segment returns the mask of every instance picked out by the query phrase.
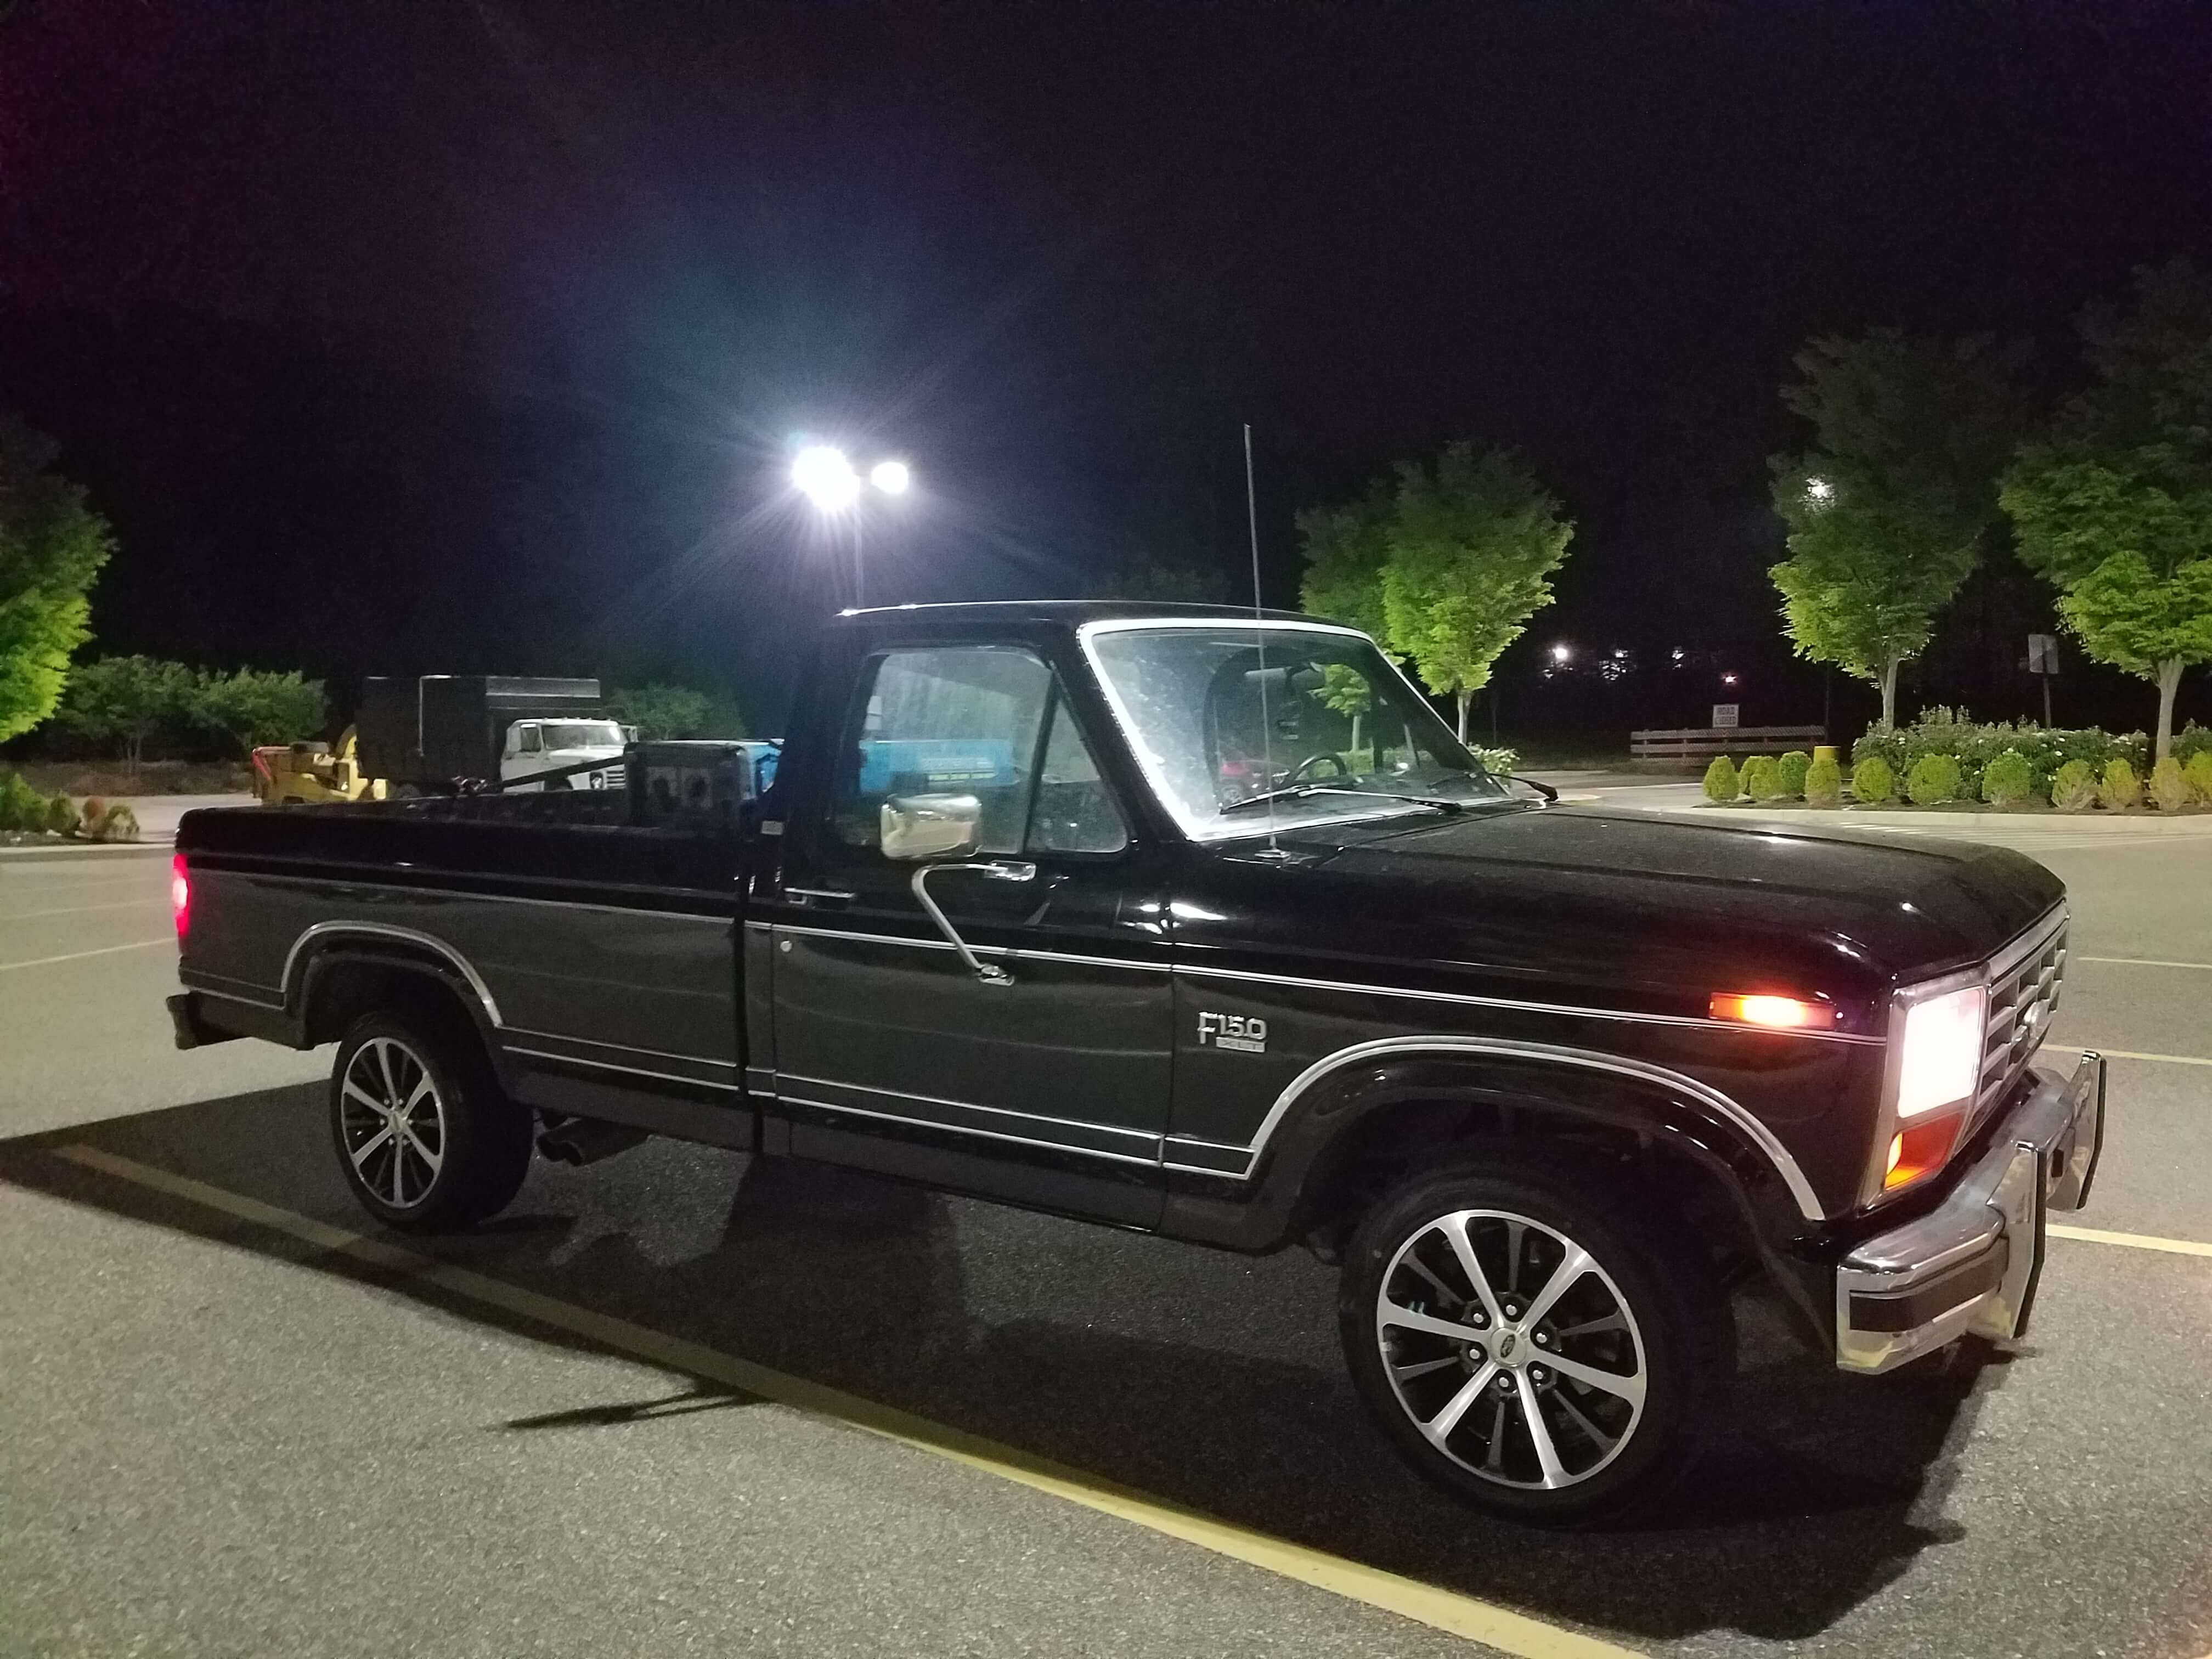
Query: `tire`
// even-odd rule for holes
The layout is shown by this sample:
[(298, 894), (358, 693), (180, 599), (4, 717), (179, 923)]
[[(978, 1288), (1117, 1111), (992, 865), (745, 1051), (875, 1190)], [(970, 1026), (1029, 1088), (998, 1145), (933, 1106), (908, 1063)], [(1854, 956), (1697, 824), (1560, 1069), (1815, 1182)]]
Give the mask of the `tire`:
[[(501, 1093), (475, 1031), (461, 1016), (410, 1010), (372, 1012), (356, 1021), (339, 1047), (330, 1087), (331, 1132), (341, 1169), (357, 1200), (375, 1219), (396, 1230), (426, 1232), (464, 1228), (490, 1218), (513, 1200), (527, 1172), (532, 1146), (531, 1115)], [(405, 1114), (404, 1137), (392, 1136), (393, 1104)]]
[[(1477, 1508), (1524, 1522), (1560, 1526), (1623, 1515), (1660, 1498), (1692, 1465), (1729, 1382), (1733, 1345), (1726, 1299), (1695, 1237), (1601, 1171), (1492, 1158), (1419, 1176), (1389, 1194), (1361, 1220), (1348, 1252), (1340, 1293), (1340, 1328), (1353, 1382), (1400, 1455), (1425, 1478)], [(1463, 1265), (1471, 1257), (1483, 1276), (1479, 1287)]]

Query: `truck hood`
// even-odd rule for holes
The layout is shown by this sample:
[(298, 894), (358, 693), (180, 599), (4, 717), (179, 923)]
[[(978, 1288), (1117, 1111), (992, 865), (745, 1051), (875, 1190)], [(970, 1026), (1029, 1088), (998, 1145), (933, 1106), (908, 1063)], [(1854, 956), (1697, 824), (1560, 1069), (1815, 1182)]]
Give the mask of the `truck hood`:
[[(1405, 818), (1285, 831), (1279, 843), (1304, 859), (1279, 868), (1285, 881), (1307, 883), (1306, 915), (1359, 956), (1470, 969), (1559, 993), (1609, 988), (1642, 1004), (1730, 988), (1827, 994), (1871, 1022), (1889, 989), (1985, 959), (2064, 897), (2063, 884), (2041, 866), (2012, 851), (1969, 842), (1685, 814), (1556, 806), (1494, 809), (1440, 818)], [(1224, 856), (1243, 864), (1255, 849), (1248, 845)]]

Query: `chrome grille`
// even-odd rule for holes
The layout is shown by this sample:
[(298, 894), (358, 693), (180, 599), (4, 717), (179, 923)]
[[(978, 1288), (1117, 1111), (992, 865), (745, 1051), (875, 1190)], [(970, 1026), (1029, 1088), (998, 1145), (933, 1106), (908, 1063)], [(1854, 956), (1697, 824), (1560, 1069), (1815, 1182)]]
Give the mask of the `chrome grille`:
[(1978, 1126), (2010, 1091), (2026, 1069), (2046, 1033), (2058, 1002), (2066, 954), (2067, 915), (2062, 907), (1993, 961), (1980, 1079), (1973, 1122)]

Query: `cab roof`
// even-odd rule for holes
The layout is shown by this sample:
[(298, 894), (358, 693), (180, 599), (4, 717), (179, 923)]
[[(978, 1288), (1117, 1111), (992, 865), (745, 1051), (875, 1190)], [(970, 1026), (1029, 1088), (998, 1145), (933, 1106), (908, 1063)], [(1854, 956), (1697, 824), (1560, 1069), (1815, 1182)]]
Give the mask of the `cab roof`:
[(1293, 611), (1244, 606), (1103, 599), (1020, 599), (1000, 601), (898, 605), (844, 610), (834, 619), (832, 626), (863, 628), (906, 621), (1020, 626), (1052, 625), (1073, 629), (1091, 622), (1114, 620), (1216, 618), (1224, 622), (1249, 622), (1256, 617), (1273, 622), (1323, 623), (1326, 619)]

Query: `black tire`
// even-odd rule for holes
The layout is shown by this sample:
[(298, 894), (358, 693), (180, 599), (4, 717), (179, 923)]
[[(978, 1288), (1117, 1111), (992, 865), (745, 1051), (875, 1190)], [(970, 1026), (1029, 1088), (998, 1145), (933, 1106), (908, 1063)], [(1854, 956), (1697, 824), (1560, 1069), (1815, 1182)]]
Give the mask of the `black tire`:
[[(496, 1214), (513, 1200), (526, 1174), (532, 1150), (531, 1115), (501, 1091), (477, 1034), (463, 1016), (411, 1009), (372, 1012), (357, 1019), (340, 1044), (331, 1079), (331, 1126), (340, 1166), (357, 1200), (378, 1220), (396, 1230), (426, 1232), (465, 1228)], [(397, 1139), (390, 1133), (395, 1099), (407, 1114), (407, 1134)]]
[[(1734, 1366), (1728, 1304), (1704, 1250), (1680, 1220), (1660, 1214), (1600, 1167), (1553, 1166), (1502, 1157), (1462, 1163), (1413, 1178), (1373, 1206), (1355, 1231), (1341, 1280), (1339, 1321), (1348, 1364), (1364, 1400), (1402, 1457), (1425, 1479), (1479, 1508), (1524, 1522), (1561, 1526), (1624, 1515), (1652, 1504), (1689, 1469), (1718, 1410)], [(1483, 1273), (1489, 1311), (1450, 1236), (1456, 1227)], [(1551, 1288), (1571, 1246), (1589, 1258), (1570, 1283)], [(1419, 1317), (1466, 1332), (1467, 1340), (1402, 1322)], [(1533, 1431), (1528, 1413), (1532, 1402), (1545, 1433)]]

